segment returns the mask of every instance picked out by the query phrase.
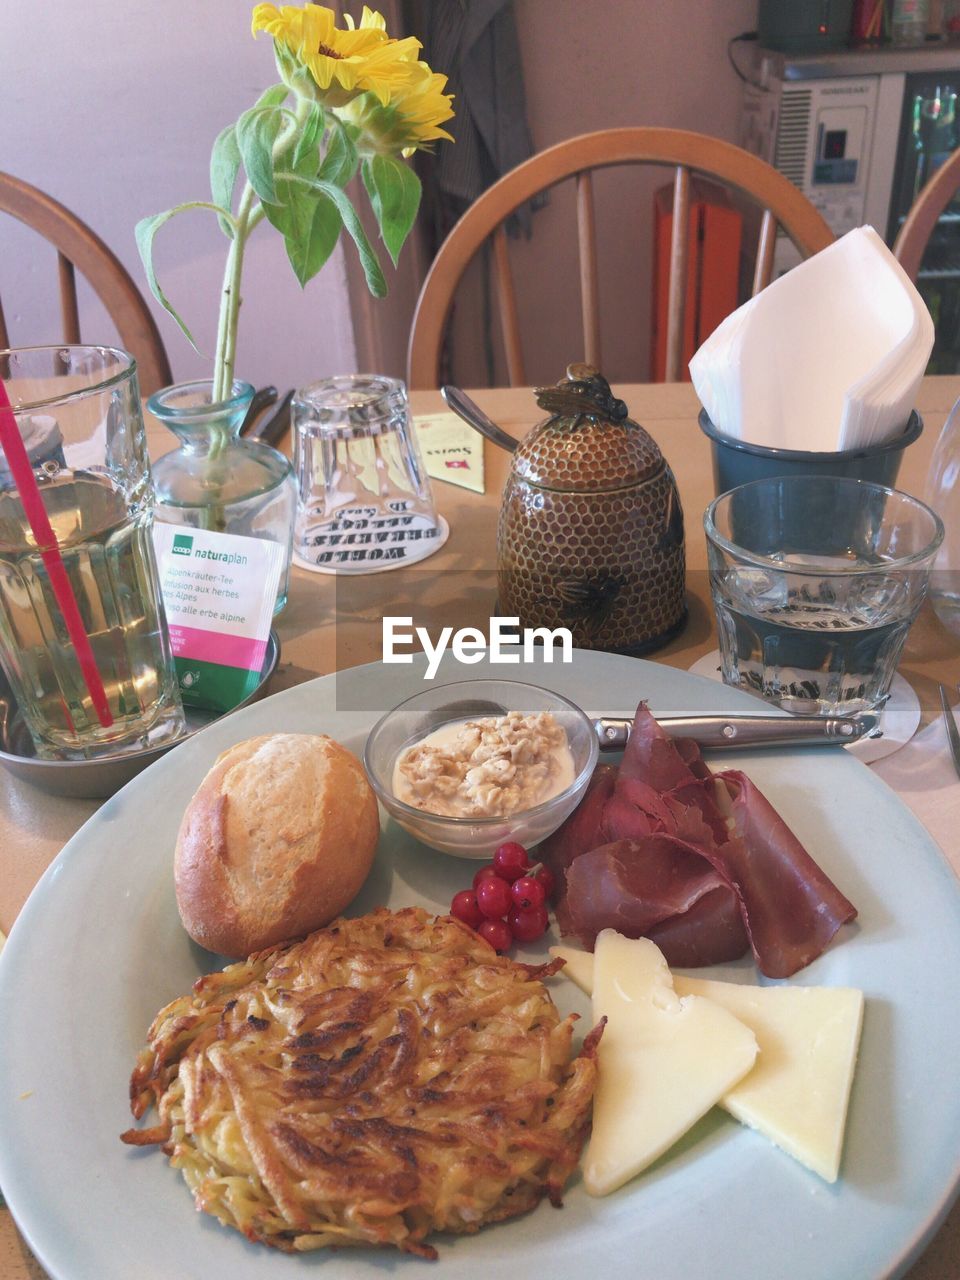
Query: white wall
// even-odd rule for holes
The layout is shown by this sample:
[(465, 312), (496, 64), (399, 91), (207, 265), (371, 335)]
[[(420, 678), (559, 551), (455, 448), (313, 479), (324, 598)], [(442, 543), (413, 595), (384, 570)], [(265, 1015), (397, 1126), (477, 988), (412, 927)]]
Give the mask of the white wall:
[[(185, 200), (209, 198), (208, 158), (214, 137), (276, 79), (271, 40), (249, 35), (251, 4), (229, 0), (0, 0), (0, 168), (40, 187), (76, 212), (112, 247), (147, 294), (133, 233), (136, 220)], [(303, 292), (290, 271), (280, 237), (264, 223), (252, 235), (246, 267), (236, 373), (257, 385), (274, 382), (282, 391), (322, 375), (355, 369), (355, 344), (347, 299), (344, 254), (354, 252), (351, 242), (339, 251)], [(220, 285), (227, 243), (210, 212), (190, 212), (161, 228), (156, 244), (160, 281), (193, 329), (204, 355), (196, 355), (167, 313), (152, 301), (177, 380), (207, 375), (211, 369)], [(60, 340), (55, 257), (45, 245), (7, 217), (0, 217), (0, 292), (13, 344)], [(81, 295), (81, 333), (87, 342), (115, 341), (115, 333), (96, 301)]]

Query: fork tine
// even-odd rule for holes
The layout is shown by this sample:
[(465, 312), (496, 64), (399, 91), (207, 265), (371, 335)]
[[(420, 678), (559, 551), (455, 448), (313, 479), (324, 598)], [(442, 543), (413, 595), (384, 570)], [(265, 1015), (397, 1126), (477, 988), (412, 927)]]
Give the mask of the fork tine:
[(958, 778), (960, 778), (960, 735), (950, 706), (948, 693), (943, 684), (939, 684), (939, 689), (943, 719), (952, 759)]

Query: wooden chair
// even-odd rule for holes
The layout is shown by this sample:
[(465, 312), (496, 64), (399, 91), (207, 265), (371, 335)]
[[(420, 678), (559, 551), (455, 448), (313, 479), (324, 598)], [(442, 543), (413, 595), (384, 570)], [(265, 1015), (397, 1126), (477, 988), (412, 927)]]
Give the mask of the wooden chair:
[(916, 281), (922, 259), (938, 220), (960, 187), (960, 150), (954, 152), (923, 187), (908, 214), (894, 242), (893, 251), (911, 280)]
[(497, 181), (466, 212), (443, 243), (427, 275), (414, 316), (408, 352), (408, 384), (413, 388), (437, 388), (443, 337), (455, 291), (469, 263), (487, 237), (492, 235), (499, 313), (511, 386), (526, 385), (514, 286), (504, 221), (513, 211), (537, 193), (573, 176), (576, 180), (581, 297), (585, 360), (602, 368), (592, 169), (629, 164), (671, 165), (675, 168), (667, 336), (666, 382), (680, 379), (687, 257), (690, 173), (705, 174), (746, 195), (763, 208), (753, 286), (754, 294), (769, 283), (778, 224), (806, 257), (833, 243), (834, 235), (810, 201), (780, 173), (758, 158), (733, 145), (714, 138), (678, 129), (629, 127), (589, 133), (566, 140), (530, 158)]
[[(172, 374), (161, 336), (151, 312), (131, 276), (113, 252), (90, 228), (61, 204), (38, 189), (8, 174), (0, 173), (0, 211), (11, 215), (28, 226), (53, 245), (57, 251), (63, 337), (64, 343), (77, 343), (81, 341), (75, 274), (75, 267), (84, 276), (102, 302), (116, 327), (122, 347), (137, 361), (140, 389), (144, 397), (173, 382)], [(0, 303), (0, 349), (12, 345)]]

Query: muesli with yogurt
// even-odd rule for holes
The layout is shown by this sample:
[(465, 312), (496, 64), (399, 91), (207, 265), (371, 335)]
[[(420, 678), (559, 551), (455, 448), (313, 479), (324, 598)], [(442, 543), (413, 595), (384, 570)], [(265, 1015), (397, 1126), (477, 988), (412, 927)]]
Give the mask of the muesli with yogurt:
[(400, 754), (394, 773), (394, 792), (399, 799), (423, 811), (451, 817), (504, 817), (530, 808), (565, 790), (574, 780), (573, 761), (564, 729), (549, 711), (528, 715), (510, 710), (503, 716), (482, 718), (443, 726)]

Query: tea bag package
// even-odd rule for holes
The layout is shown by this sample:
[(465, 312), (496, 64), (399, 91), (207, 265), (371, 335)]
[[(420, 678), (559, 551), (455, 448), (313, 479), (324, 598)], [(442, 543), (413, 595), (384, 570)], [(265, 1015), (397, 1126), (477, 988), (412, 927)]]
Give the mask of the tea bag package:
[(227, 711), (243, 701), (259, 685), (284, 558), (284, 548), (274, 540), (240, 537), (157, 522), (153, 532), (166, 616), (183, 704), (218, 711)]

